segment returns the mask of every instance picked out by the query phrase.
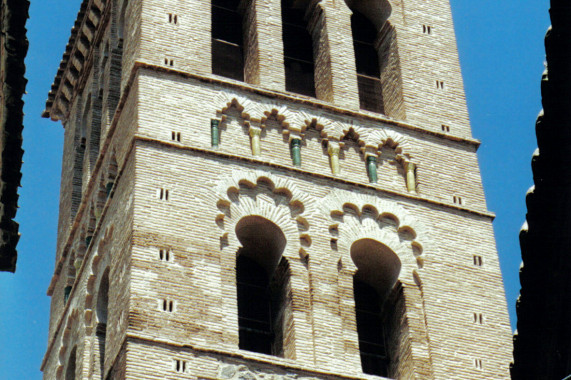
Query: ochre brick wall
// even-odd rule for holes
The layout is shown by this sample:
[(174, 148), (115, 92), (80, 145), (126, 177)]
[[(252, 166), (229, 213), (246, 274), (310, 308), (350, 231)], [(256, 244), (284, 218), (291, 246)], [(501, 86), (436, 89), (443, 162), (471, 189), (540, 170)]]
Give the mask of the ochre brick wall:
[[(494, 215), (487, 211), (476, 154), (479, 143), (471, 138), (448, 1), (404, 0), (371, 4), (324, 0), (311, 3), (305, 15), (314, 41), (317, 99), (286, 92), (280, 0), (252, 0), (239, 9), (245, 21), (245, 83), (212, 75), (210, 1), (144, 0), (135, 2), (86, 0), (84, 5), (102, 8), (100, 16), (86, 11), (86, 19), (100, 18), (91, 34), (91, 49), (69, 96), (73, 101), (65, 108), (55, 101), (65, 132), (56, 271), (48, 292), (52, 297), (48, 350), (42, 368), (46, 379), (62, 378), (76, 346), (76, 378), (147, 379), (224, 379), (245, 378), (360, 379), (372, 377), (362, 373), (352, 280), (358, 269), (351, 254), (354, 241), (377, 240), (398, 263), (396, 284), (385, 315), (390, 327), (389, 344), (392, 379), (507, 379), (511, 352), (510, 328), (491, 222)], [(253, 214), (280, 228), (286, 239), (283, 255), (289, 267), (284, 336), (285, 358), (240, 350), (236, 281), (236, 257), (241, 245), (236, 233), (237, 223)], [(385, 115), (360, 110), (351, 32), (351, 7), (369, 7), (378, 22)], [(89, 120), (79, 202), (73, 207), (73, 165), (81, 123)], [(102, 279), (109, 270), (109, 300), (104, 349), (98, 308)], [(301, 140), (301, 165), (295, 167), (290, 150), (291, 139)], [(366, 163), (369, 155), (377, 158), (378, 183), (371, 183)], [(220, 143), (212, 147), (211, 121), (220, 121)], [(260, 132), (260, 153), (254, 156), (252, 135)], [(64, 64), (63, 76), (72, 75), (72, 69)], [(84, 117), (87, 101), (91, 98), (91, 112)], [(334, 171), (337, 147), (340, 171)]]

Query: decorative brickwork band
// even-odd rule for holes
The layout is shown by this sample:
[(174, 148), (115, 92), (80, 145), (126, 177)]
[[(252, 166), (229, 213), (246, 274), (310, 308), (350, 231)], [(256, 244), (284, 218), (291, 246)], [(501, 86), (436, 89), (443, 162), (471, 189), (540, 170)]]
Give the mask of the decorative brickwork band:
[(377, 157), (373, 155), (370, 155), (366, 157), (367, 163), (367, 170), (369, 178), (369, 182), (372, 183), (377, 183), (378, 179), (377, 172)]
[(219, 146), (220, 136), (219, 128), (220, 124), (220, 120), (216, 119), (211, 119), (211, 143), (212, 147), (216, 148)]
[(301, 139), (296, 138), (292, 138), (290, 143), (290, 147), (292, 160), (294, 166), (299, 167), (301, 166)]
[(407, 190), (412, 193), (416, 193), (416, 165), (410, 162), (406, 162), (405, 164), (406, 178)]
[(261, 146), (260, 141), (261, 129), (259, 128), (254, 127), (250, 127), (249, 132), (251, 139), (251, 147), (253, 156), (260, 156), (261, 154)]
[(334, 175), (339, 175), (340, 171), (339, 155), (340, 151), (340, 147), (338, 142), (335, 142), (329, 141), (328, 146), (328, 153), (330, 157), (330, 163), (333, 176)]

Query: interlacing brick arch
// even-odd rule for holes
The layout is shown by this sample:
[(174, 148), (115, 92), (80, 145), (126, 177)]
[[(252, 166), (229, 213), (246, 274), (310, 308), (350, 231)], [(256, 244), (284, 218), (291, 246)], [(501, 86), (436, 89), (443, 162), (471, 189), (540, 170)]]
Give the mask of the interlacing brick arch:
[(310, 226), (305, 216), (313, 213), (313, 203), (308, 195), (298, 190), (290, 180), (262, 171), (234, 171), (231, 177), (220, 182), (214, 195), (213, 202), (217, 207), (216, 223), (220, 230), (221, 249), (236, 252), (240, 247), (240, 243), (236, 237), (235, 230), (237, 223), (243, 218), (249, 216), (259, 216), (272, 222), (281, 229), (287, 240), (287, 246), (283, 256), (298, 254), (305, 258), (305, 249), (311, 245)]
[(363, 136), (363, 141), (365, 146), (375, 147), (379, 149), (385, 146), (395, 149), (395, 153), (397, 154), (397, 160), (402, 163), (408, 162), (412, 162), (412, 158), (417, 155), (414, 149), (406, 137), (399, 133), (388, 129), (375, 129), (370, 133)]
[(404, 209), (393, 202), (389, 202), (379, 199), (373, 195), (351, 193), (341, 190), (334, 190), (320, 203), (321, 211), (329, 215), (330, 223), (329, 227), (330, 237), (334, 243), (339, 256), (339, 265), (354, 272), (357, 270), (351, 258), (350, 253), (353, 243), (363, 239), (368, 239), (376, 241), (391, 249), (398, 257), (402, 264), (402, 269), (398, 278), (402, 281), (411, 284), (415, 282), (414, 275), (419, 276), (424, 266), (424, 258), (429, 249), (428, 233), (425, 226), (407, 213)]

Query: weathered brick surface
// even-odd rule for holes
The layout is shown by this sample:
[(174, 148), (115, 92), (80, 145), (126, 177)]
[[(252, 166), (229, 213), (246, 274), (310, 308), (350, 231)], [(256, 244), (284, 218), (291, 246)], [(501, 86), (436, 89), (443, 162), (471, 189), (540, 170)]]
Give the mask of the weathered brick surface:
[[(493, 215), (487, 211), (476, 155), (478, 142), (471, 139), (448, 1), (407, 0), (371, 13), (388, 21), (380, 35), (389, 59), (382, 71), (386, 116), (360, 110), (350, 29), (350, 8), (343, 2), (322, 1), (306, 12), (315, 42), (317, 99), (285, 93), (279, 0), (259, 0), (245, 4), (246, 84), (212, 75), (209, 1), (144, 0), (135, 2), (113, 2), (104, 7), (89, 58), (62, 121), (66, 127), (56, 271), (49, 291), (52, 296), (49, 344), (43, 368), (45, 379), (59, 378), (69, 366), (70, 354), (76, 346), (76, 377), (87, 378), (140, 379), (187, 378), (212, 379), (254, 378), (360, 379), (372, 377), (361, 372), (352, 278), (358, 269), (350, 256), (353, 243), (361, 239), (377, 240), (397, 257), (401, 266), (388, 317), (393, 328), (389, 345), (393, 355), (392, 377), (400, 379), (507, 379), (511, 351), (509, 322), (491, 222)], [(236, 255), (240, 245), (235, 229), (239, 221), (254, 214), (279, 226), (287, 241), (283, 254), (289, 265), (288, 307), (284, 319), (284, 358), (239, 350), (236, 290)], [(80, 201), (73, 207), (74, 161), (79, 160), (75, 148), (85, 119), (87, 152), (82, 162)], [(98, 310), (100, 283), (109, 270), (109, 309), (104, 351)], [(366, 161), (367, 155), (377, 156), (378, 183), (369, 183)], [(301, 139), (302, 166), (293, 166), (290, 139)], [(211, 147), (211, 119), (220, 120), (220, 145)], [(260, 155), (253, 155), (251, 132), (260, 130)], [(331, 153), (339, 146), (340, 173), (333, 174)], [(424, 35), (422, 25), (430, 25), (433, 33)], [(442, 134), (441, 123), (450, 126), (452, 131)], [(169, 22), (169, 14), (177, 17), (178, 23)], [(69, 301), (63, 300), (72, 285)], [(446, 83), (437, 90), (436, 80)]]

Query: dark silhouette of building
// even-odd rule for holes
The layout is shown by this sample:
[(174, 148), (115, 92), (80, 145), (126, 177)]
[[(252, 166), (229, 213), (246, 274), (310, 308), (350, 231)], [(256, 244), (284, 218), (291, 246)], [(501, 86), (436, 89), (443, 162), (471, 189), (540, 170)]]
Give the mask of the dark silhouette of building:
[(514, 338), (514, 363), (511, 371), (513, 380), (526, 379), (562, 379), (571, 373), (571, 3), (563, 0), (551, 0), (551, 25), (545, 39), (547, 62), (547, 68), (543, 75), (541, 86), (543, 109), (536, 123), (538, 148), (531, 159), (535, 186), (527, 193), (526, 201), (528, 210), (526, 222), (520, 234), (520, 240), (523, 264), (520, 272), (521, 290), (517, 305), (517, 331)]
[(0, 89), (0, 119), (1, 123), (0, 142), (0, 271), (15, 271), (17, 257), (16, 246), (19, 239), (18, 224), (14, 220), (18, 206), (18, 187), (20, 186), (22, 157), (23, 102), (22, 98), (25, 91), (26, 84), (24, 59), (27, 53), (28, 45), (25, 26), (28, 16), (29, 0), (1, 0), (0, 15), (0, 77), (2, 85)]

